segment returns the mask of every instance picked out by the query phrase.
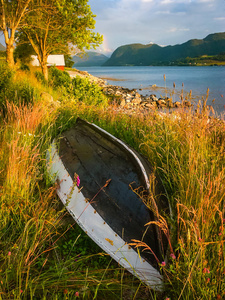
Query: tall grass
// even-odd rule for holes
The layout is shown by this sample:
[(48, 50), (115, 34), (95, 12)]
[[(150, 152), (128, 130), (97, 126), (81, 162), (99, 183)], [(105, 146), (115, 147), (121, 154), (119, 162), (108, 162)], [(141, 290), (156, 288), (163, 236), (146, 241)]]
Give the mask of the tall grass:
[[(225, 235), (225, 211), (224, 207), (225, 191), (225, 157), (224, 153), (225, 145), (225, 125), (224, 121), (208, 115), (204, 108), (201, 113), (194, 112), (192, 108), (167, 114), (150, 113), (149, 115), (128, 115), (122, 112), (117, 113), (112, 106), (110, 111), (91, 109), (90, 115), (87, 108), (80, 108), (79, 115), (84, 116), (125, 141), (145, 155), (156, 168), (162, 179), (168, 193), (170, 202), (173, 212), (173, 218), (167, 217), (168, 228), (170, 228), (170, 242), (173, 247), (168, 263), (163, 269), (166, 280), (165, 285), (168, 297), (174, 299), (223, 299), (225, 287), (225, 251), (224, 247)], [(204, 99), (203, 108), (206, 104)]]
[(225, 218), (224, 204), (225, 194), (225, 175), (224, 162), (225, 122), (208, 118), (207, 114), (196, 115), (191, 112), (183, 112), (173, 116), (164, 116), (161, 120), (156, 120), (156, 125), (150, 131), (143, 133), (143, 142), (141, 147), (148, 157), (156, 161), (170, 197), (170, 202), (174, 211), (174, 218), (172, 222), (174, 250), (178, 253), (176, 260), (172, 259), (165, 272), (168, 276), (168, 287), (171, 291), (171, 298), (186, 299), (215, 299), (217, 296), (223, 298), (224, 294), (225, 251), (224, 247), (225, 233), (224, 228)]
[[(168, 114), (154, 113), (129, 115), (111, 104), (106, 107), (104, 96), (103, 104), (89, 103), (76, 96), (67, 97), (59, 92), (52, 91), (50, 87), (43, 86), (32, 76), (30, 81), (37, 90), (35, 100), (25, 104), (21, 102), (16, 104), (5, 101), (6, 114), (2, 117), (0, 127), (0, 238), (0, 299), (74, 299), (79, 296), (88, 299), (223, 299), (225, 287), (225, 262), (224, 258), (225, 224), (224, 200), (225, 196), (225, 122), (216, 118), (209, 118), (206, 110), (196, 113), (190, 109), (182, 110)], [(173, 254), (161, 267), (165, 280), (165, 292), (156, 294), (115, 264), (104, 254), (96, 256), (95, 253), (101, 252), (77, 227), (59, 204), (55, 191), (56, 187), (50, 185), (45, 165), (45, 151), (49, 146), (52, 138), (62, 131), (74, 124), (78, 116), (94, 122), (126, 142), (147, 157), (159, 174), (167, 191), (170, 204), (173, 212), (172, 216), (163, 216), (167, 228)], [(55, 102), (41, 99), (41, 91), (47, 91), (54, 95)]]
[[(46, 171), (46, 150), (50, 145), (52, 137), (65, 128), (63, 122), (66, 118), (66, 106), (69, 111), (72, 104), (78, 112), (77, 102), (74, 98), (72, 103), (62, 100), (56, 105), (50, 101), (43, 100), (40, 95), (34, 102), (32, 98), (30, 103), (14, 103), (5, 99), (4, 108), (4, 114), (1, 119), (0, 128), (0, 225), (0, 299), (72, 299), (80, 297), (87, 299), (120, 299), (129, 291), (129, 295), (141, 294), (146, 288), (130, 275), (126, 273), (104, 253), (79, 229), (69, 217), (64, 208), (60, 206), (56, 193), (56, 186), (49, 185), (49, 180)], [(89, 106), (80, 104), (83, 110)], [(36, 88), (38, 85), (34, 78)], [(59, 92), (58, 98), (62, 97)], [(95, 105), (88, 110), (94, 109)]]

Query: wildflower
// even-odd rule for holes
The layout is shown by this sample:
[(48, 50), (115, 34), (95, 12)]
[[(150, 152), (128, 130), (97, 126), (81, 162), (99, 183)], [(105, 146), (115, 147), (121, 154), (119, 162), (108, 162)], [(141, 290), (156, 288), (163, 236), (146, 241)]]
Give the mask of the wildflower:
[(79, 175), (76, 175), (76, 184), (78, 188), (80, 184), (80, 180)]
[(201, 243), (203, 241), (202, 238), (199, 237), (198, 241), (199, 240)]
[(172, 253), (170, 254), (171, 258), (175, 260), (176, 259), (176, 255), (175, 257), (174, 253)]
[(210, 282), (210, 278), (207, 278), (206, 281), (206, 283), (209, 283)]
[(8, 255), (9, 256), (11, 256), (11, 252), (9, 250)]
[(204, 268), (203, 271), (203, 273), (208, 273), (209, 275), (210, 272), (208, 268)]
[(20, 293), (23, 293), (23, 290), (20, 290)]
[(68, 290), (66, 289), (62, 292), (65, 294), (69, 293), (68, 292)]
[(161, 264), (163, 268), (166, 264), (164, 261), (163, 261)]
[(167, 297), (165, 300), (169, 300), (171, 299)]
[(76, 292), (75, 295), (77, 297), (79, 297), (79, 292)]

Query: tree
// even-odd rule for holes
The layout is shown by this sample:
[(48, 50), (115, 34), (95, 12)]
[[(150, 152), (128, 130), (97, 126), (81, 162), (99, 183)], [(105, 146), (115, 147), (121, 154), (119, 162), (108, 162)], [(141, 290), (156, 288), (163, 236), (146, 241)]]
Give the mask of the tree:
[(74, 61), (73, 61), (71, 56), (67, 54), (65, 56), (65, 66), (69, 68), (72, 68), (74, 64)]
[(32, 60), (32, 59), (31, 55), (35, 55), (35, 53), (32, 46), (29, 44), (19, 44), (21, 45), (17, 45), (14, 51), (14, 58), (15, 62), (20, 61), (20, 63), (25, 64), (29, 64)]
[(34, 0), (35, 4), (41, 8), (34, 13), (27, 14), (27, 25), (23, 27), (18, 35), (19, 42), (29, 42), (32, 46), (37, 56), (42, 69), (42, 71), (46, 80), (48, 79), (47, 59), (50, 54), (58, 53), (69, 54), (69, 46), (73, 45), (81, 51), (85, 48), (87, 49), (94, 48), (102, 42), (102, 35), (93, 32), (95, 21), (89, 5), (87, 5), (88, 0)]
[(15, 39), (15, 34), (17, 30), (18, 30), (25, 25), (24, 21), (26, 15), (29, 11), (28, 7), (31, 1), (32, 0), (0, 0), (0, 29), (3, 33), (5, 38), (6, 48), (6, 60), (9, 66), (12, 67), (14, 66), (14, 60), (13, 55)]

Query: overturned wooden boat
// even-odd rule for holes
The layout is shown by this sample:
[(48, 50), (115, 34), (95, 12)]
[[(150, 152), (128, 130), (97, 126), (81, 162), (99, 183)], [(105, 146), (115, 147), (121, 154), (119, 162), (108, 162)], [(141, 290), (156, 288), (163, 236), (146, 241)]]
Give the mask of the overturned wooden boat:
[[(58, 184), (57, 194), (73, 218), (88, 235), (105, 251), (121, 265), (151, 287), (157, 290), (162, 290), (163, 277), (160, 272), (159, 262), (165, 261), (168, 244), (165, 238), (154, 224), (144, 226), (155, 219), (155, 215), (143, 202), (133, 189), (140, 188), (150, 194), (150, 186), (149, 177), (152, 173), (152, 169), (144, 158), (126, 144), (94, 124), (78, 119), (75, 126), (62, 134), (58, 141), (54, 141), (48, 154), (49, 172)], [(155, 188), (155, 202), (160, 212), (165, 211), (169, 212), (169, 205), (162, 185), (157, 177), (154, 182)], [(138, 250), (130, 245), (133, 239), (143, 241), (152, 249), (148, 251)], [(80, 180), (80, 188), (77, 186)]]

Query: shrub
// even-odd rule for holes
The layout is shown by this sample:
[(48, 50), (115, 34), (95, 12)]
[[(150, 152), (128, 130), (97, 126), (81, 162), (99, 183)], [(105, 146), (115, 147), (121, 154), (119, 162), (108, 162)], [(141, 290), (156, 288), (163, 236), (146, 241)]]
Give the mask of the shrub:
[(49, 71), (49, 84), (55, 88), (61, 87), (63, 86), (67, 88), (69, 88), (70, 84), (71, 84), (71, 80), (70, 76), (66, 71), (62, 71), (58, 69), (55, 67), (51, 67)]
[(0, 108), (3, 108), (5, 104), (8, 90), (9, 90), (12, 84), (12, 80), (14, 72), (10, 69), (6, 63), (0, 63)]
[(13, 86), (11, 92), (11, 100), (13, 100), (14, 104), (18, 105), (20, 104), (24, 104), (26, 105), (30, 103), (33, 103), (35, 98), (36, 98), (36, 93), (35, 88), (28, 82), (30, 81), (24, 80), (26, 81), (15, 83)]
[(21, 76), (21, 73), (20, 75), (20, 79), (16, 80), (15, 80), (14, 76), (14, 72), (6, 65), (8, 64), (0, 64), (0, 108), (3, 112), (3, 114), (5, 114), (7, 109), (6, 108), (6, 102), (10, 102), (15, 104), (16, 105), (33, 103), (36, 98), (38, 93), (29, 78), (26, 78), (26, 76)]
[(47, 82), (45, 78), (44, 77), (43, 73), (39, 71), (35, 71), (35, 73), (34, 73), (36, 78), (37, 78), (38, 81), (44, 85), (47, 85)]
[(1, 94), (5, 92), (5, 91), (9, 86), (13, 76), (13, 72), (8, 66), (6, 63), (0, 63), (0, 92)]
[(76, 100), (81, 101), (88, 105), (101, 105), (105, 106), (108, 102), (106, 96), (102, 92), (101, 88), (97, 84), (90, 82), (88, 78), (82, 78), (78, 76), (71, 80), (70, 75), (66, 71), (62, 71), (52, 66), (49, 71), (49, 84), (54, 88), (60, 88), (61, 93), (62, 93), (71, 99), (74, 96)]
[(20, 69), (24, 71), (30, 71), (30, 70), (29, 66), (23, 63), (22, 62)]
[(88, 78), (82, 78), (78, 76), (77, 77), (72, 79), (72, 82), (73, 94), (78, 100), (83, 102), (88, 105), (100, 105), (100, 104), (104, 106), (107, 105), (108, 102), (106, 97), (102, 92), (101, 88), (96, 84), (89, 81)]

